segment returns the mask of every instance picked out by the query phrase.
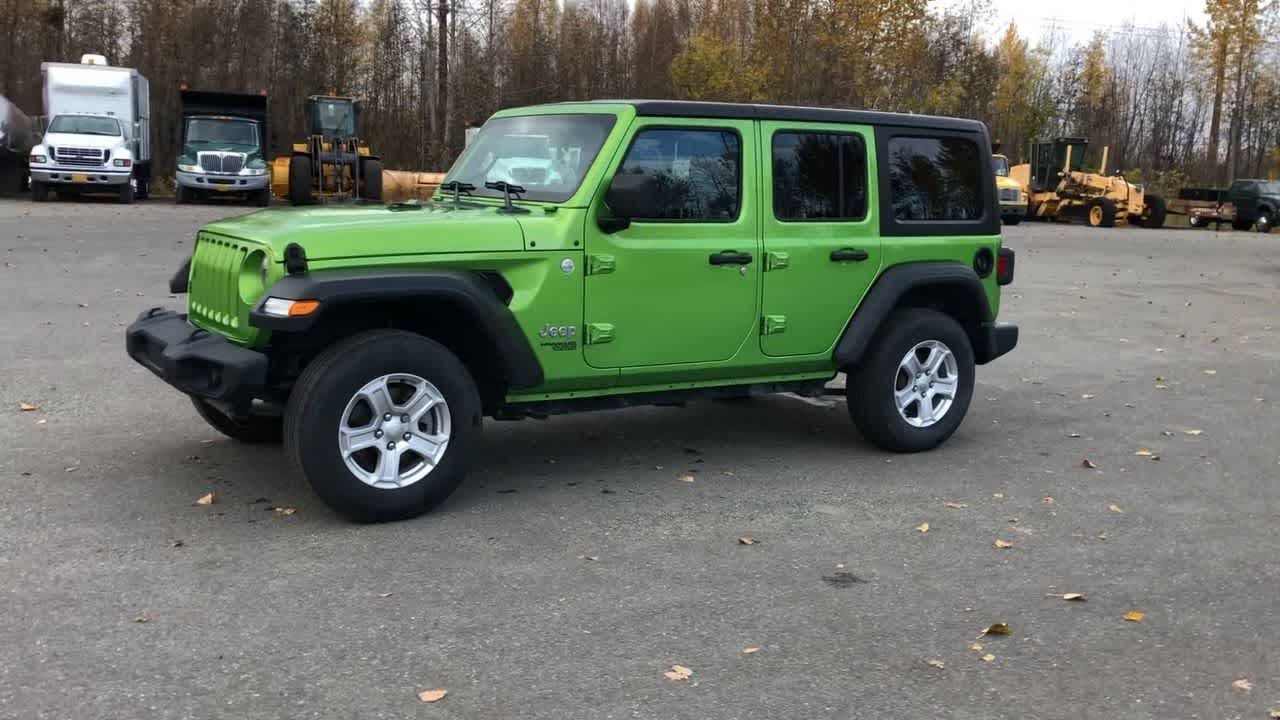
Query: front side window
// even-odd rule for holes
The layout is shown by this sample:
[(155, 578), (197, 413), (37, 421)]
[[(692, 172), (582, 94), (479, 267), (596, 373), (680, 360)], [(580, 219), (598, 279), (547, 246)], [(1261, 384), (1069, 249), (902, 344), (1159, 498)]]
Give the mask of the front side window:
[(782, 221), (825, 220), (829, 221), (860, 220), (866, 216), (867, 195), (865, 146), (861, 135), (821, 133), (778, 132), (772, 138), (773, 201), (775, 218)]
[(992, 159), (993, 171), (996, 176), (1005, 177), (1009, 176), (1009, 168), (1008, 159), (1003, 156), (993, 156)]
[(644, 129), (636, 135), (613, 181), (611, 191), (624, 186), (632, 188), (632, 200), (629, 219), (692, 222), (731, 222), (737, 218), (741, 204), (741, 148), (739, 136), (730, 129)]
[(504, 182), (524, 187), (523, 199), (561, 203), (569, 199), (577, 190), (616, 121), (615, 116), (607, 114), (583, 114), (579, 115), (544, 115), (494, 118), (485, 123), (449, 172), (444, 182), (458, 181), (476, 186), (473, 194), (501, 198), (504, 192), (485, 188), (485, 182)]
[(112, 136), (118, 136), (122, 134), (120, 125), (117, 119), (110, 117), (79, 115), (59, 115), (54, 118), (49, 127), (48, 133), (57, 133)]
[(969, 140), (956, 138), (894, 137), (888, 141), (888, 157), (891, 195), (895, 220), (903, 221), (962, 221), (977, 220), (983, 216), (983, 183), (980, 170), (983, 166), (977, 144)]

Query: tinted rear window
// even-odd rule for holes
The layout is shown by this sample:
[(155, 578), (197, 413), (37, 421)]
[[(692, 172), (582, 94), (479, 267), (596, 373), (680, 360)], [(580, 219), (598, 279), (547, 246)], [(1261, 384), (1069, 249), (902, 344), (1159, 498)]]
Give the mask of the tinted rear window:
[[(983, 216), (983, 194), (982, 164), (978, 145), (970, 140), (957, 138), (893, 137), (888, 141), (888, 155), (890, 186), (894, 217), (899, 221), (960, 221), (977, 220)], [(985, 183), (992, 183), (989, 175)]]

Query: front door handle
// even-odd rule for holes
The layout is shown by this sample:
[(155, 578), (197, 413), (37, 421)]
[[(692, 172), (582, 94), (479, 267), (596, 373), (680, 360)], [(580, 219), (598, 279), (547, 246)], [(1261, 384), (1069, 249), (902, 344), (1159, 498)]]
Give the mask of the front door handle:
[(753, 256), (749, 253), (740, 252), (731, 250), (727, 250), (711, 254), (708, 262), (712, 265), (747, 265), (752, 262)]
[(867, 251), (861, 249), (849, 248), (844, 248), (835, 250), (830, 253), (830, 260), (834, 262), (840, 262), (849, 261), (860, 262), (868, 259), (869, 255)]

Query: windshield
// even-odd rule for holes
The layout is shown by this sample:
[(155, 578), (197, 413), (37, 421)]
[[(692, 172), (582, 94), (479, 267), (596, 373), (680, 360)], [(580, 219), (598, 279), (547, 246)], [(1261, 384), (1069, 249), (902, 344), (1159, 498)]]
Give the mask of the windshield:
[(548, 115), (498, 118), (488, 121), (449, 171), (444, 182), (458, 181), (476, 186), (472, 194), (502, 198), (502, 191), (485, 189), (485, 183), (502, 181), (522, 186), (525, 190), (524, 199), (562, 203), (574, 194), (615, 122), (615, 116), (604, 114)]
[(48, 133), (56, 133), (111, 136), (118, 136), (122, 134), (119, 122), (115, 118), (99, 116), (58, 115), (54, 118), (49, 127)]
[(1001, 156), (992, 156), (992, 163), (995, 175), (1002, 177), (1008, 177), (1009, 171), (1008, 158)]
[(350, 137), (355, 135), (353, 104), (352, 100), (331, 100), (323, 99), (318, 101), (318, 120), (322, 134), (343, 137)]
[(220, 118), (190, 118), (187, 123), (187, 142), (205, 144), (229, 144), (258, 146), (258, 132), (257, 123), (247, 120)]

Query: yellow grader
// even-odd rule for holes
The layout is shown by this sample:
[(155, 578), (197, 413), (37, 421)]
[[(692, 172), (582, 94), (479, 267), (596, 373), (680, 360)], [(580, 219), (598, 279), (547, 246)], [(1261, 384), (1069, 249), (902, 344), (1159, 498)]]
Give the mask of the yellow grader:
[(357, 100), (332, 93), (325, 96), (310, 96), (306, 102), (307, 137), (304, 142), (293, 143), (291, 155), (276, 157), (270, 166), (272, 194), (295, 205), (311, 205), (316, 199), (357, 198), (374, 202), (429, 198), (441, 182), (444, 174), (436, 173), (383, 170), (380, 158), (372, 153), (368, 144), (358, 135), (360, 106)]
[(1118, 173), (1110, 174), (1106, 171), (1109, 148), (1104, 147), (1098, 173), (1084, 171), (1084, 158), (1089, 140), (1079, 137), (1063, 137), (1051, 141), (1032, 144), (1031, 163), (1017, 165), (1010, 169), (1009, 176), (1023, 185), (1029, 192), (1027, 217), (1041, 219), (1058, 219), (1083, 218), (1093, 227), (1112, 227), (1119, 222), (1146, 227), (1161, 227), (1167, 214), (1166, 199), (1153, 193), (1147, 193), (1142, 186), (1128, 182)]

